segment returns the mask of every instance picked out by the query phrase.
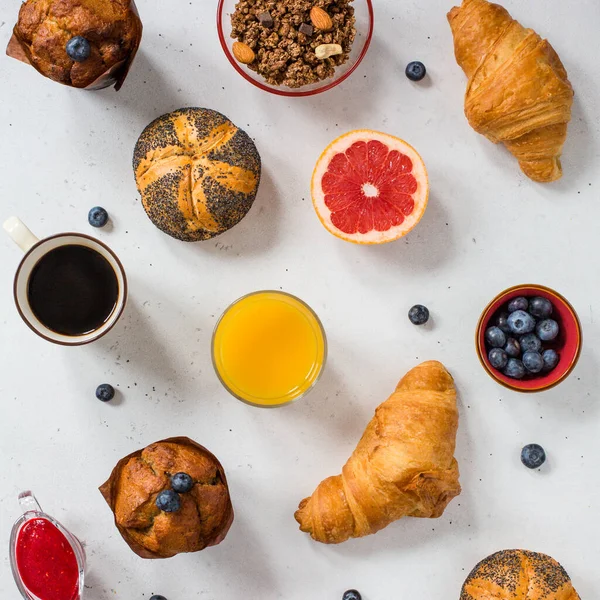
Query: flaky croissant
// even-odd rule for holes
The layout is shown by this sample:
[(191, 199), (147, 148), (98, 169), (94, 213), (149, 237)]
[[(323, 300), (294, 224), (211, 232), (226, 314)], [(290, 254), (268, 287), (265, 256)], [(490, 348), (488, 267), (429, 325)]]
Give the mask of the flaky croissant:
[(534, 181), (547, 182), (559, 179), (562, 175), (560, 158), (566, 137), (574, 94), (565, 69), (554, 49), (534, 31), (523, 27), (502, 7), (484, 0), (463, 0), (461, 7), (454, 7), (447, 15), (453, 34), (456, 60), (469, 79), (465, 99), (465, 114), (471, 126), (494, 143), (502, 142), (517, 159), (523, 172)]
[(460, 600), (580, 600), (580, 596), (576, 592), (566, 571), (556, 560), (544, 554), (523, 550), (504, 550), (487, 557), (478, 564), (468, 576), (461, 591)]
[(325, 479), (317, 488), (311, 497), (303, 500), (295, 514), (301, 530), (310, 534), (313, 539), (325, 543), (340, 543), (352, 537), (360, 537), (375, 533), (403, 516), (426, 517), (440, 517), (451, 499), (460, 494), (458, 463), (453, 457), (458, 423), (455, 386), (452, 377), (440, 362), (430, 361), (413, 368), (399, 383), (394, 393), (378, 408), (351, 457), (342, 469), (342, 474)]

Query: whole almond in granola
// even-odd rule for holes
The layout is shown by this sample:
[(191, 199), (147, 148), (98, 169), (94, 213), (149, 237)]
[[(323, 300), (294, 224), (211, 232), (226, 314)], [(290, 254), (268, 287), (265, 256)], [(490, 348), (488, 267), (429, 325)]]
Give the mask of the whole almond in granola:
[(256, 57), (254, 51), (250, 47), (245, 44), (241, 42), (234, 42), (232, 49), (234, 57), (240, 62), (244, 64), (249, 64), (253, 62)]
[(310, 12), (310, 17), (314, 27), (320, 30), (324, 31), (328, 31), (332, 29), (333, 25), (332, 21), (328, 14), (322, 9), (314, 5)]

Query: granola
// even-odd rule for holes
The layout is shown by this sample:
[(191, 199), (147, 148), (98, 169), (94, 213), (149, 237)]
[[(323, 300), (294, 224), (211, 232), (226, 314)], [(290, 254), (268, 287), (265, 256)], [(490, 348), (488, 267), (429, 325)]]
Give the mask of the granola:
[[(256, 55), (254, 61), (246, 66), (261, 75), (269, 84), (297, 88), (324, 80), (334, 75), (335, 68), (347, 62), (356, 35), (354, 9), (351, 0), (240, 0), (231, 18), (232, 26), (231, 37), (251, 48)], [(314, 6), (324, 9), (331, 18), (332, 28), (328, 31), (318, 30), (311, 21), (310, 12)], [(343, 52), (324, 59), (318, 59), (314, 49), (325, 44), (339, 44)]]

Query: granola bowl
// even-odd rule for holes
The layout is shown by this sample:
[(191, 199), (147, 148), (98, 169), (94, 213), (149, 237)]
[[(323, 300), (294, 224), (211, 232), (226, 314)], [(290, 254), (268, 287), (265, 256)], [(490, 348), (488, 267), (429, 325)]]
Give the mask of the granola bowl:
[[(336, 29), (341, 15), (334, 19), (335, 26), (327, 37), (321, 37), (324, 33), (315, 28), (312, 35), (305, 37), (303, 43), (307, 51), (295, 59), (303, 62), (304, 55), (308, 57), (308, 62), (302, 65), (307, 70), (312, 63), (316, 74), (320, 65), (311, 54), (311, 42), (314, 48), (320, 38), (325, 43), (340, 41), (340, 45), (344, 45), (346, 50), (340, 57), (327, 58), (322, 69), (327, 68), (328, 76), (320, 80), (300, 85), (301, 77), (291, 85), (270, 80), (252, 68), (259, 68), (260, 59), (253, 63), (251, 68), (238, 60), (234, 54), (234, 43), (239, 40), (231, 36), (233, 29), (232, 18), (236, 12), (236, 7), (246, 5), (275, 6), (275, 11), (279, 10), (279, 3), (274, 4), (268, 0), (219, 0), (217, 14), (217, 25), (219, 38), (225, 55), (233, 67), (243, 78), (264, 91), (281, 96), (294, 97), (311, 96), (331, 89), (346, 80), (359, 66), (367, 52), (372, 38), (374, 18), (372, 0), (313, 0), (316, 7), (342, 6), (347, 5), (353, 8), (354, 18), (352, 25), (355, 35), (353, 40), (339, 41), (336, 36), (341, 35)], [(275, 34), (275, 40), (284, 38), (278, 15), (273, 15), (272, 33), (263, 30), (263, 36)], [(272, 42), (267, 50), (278, 51), (277, 44)], [(291, 4), (308, 4), (303, 0), (289, 0)], [(306, 17), (303, 24), (311, 28), (314, 24)], [(304, 39), (294, 33), (294, 42)], [(261, 54), (256, 44), (251, 43), (257, 54)], [(294, 60), (290, 59), (288, 66)]]

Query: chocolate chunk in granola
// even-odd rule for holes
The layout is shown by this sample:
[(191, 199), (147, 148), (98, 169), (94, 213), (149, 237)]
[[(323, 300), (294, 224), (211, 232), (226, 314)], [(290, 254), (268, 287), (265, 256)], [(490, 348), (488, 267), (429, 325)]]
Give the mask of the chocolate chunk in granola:
[(306, 23), (302, 23), (299, 28), (299, 32), (307, 36), (307, 37), (311, 37), (313, 34), (314, 29), (312, 25)]
[(258, 15), (258, 19), (261, 25), (267, 28), (271, 28), (274, 26), (274, 22), (272, 17), (270, 13), (265, 11), (266, 12), (262, 12)]

